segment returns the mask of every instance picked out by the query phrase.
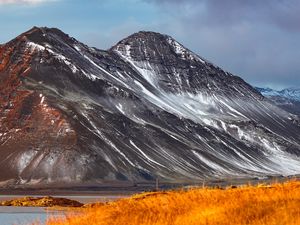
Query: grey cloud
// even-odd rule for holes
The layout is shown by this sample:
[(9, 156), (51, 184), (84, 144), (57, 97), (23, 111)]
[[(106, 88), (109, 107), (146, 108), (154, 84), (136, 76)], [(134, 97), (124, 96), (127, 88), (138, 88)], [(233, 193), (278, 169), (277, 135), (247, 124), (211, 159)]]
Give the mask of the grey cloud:
[(194, 19), (201, 19), (211, 24), (220, 25), (228, 23), (237, 23), (240, 21), (257, 21), (263, 23), (270, 23), (275, 25), (282, 29), (285, 29), (291, 31), (300, 31), (300, 1), (296, 0), (230, 0), (144, 0), (144, 1), (157, 4), (163, 6), (175, 8), (180, 11), (186, 7), (191, 8), (191, 13), (189, 16)]
[(32, 5), (48, 2), (53, 2), (58, 0), (0, 0), (0, 4), (4, 5), (5, 4), (28, 4)]
[(233, 73), (242, 77), (247, 81), (255, 85), (270, 85), (274, 87), (300, 86), (300, 70), (299, 66), (300, 50), (300, 46), (298, 42), (300, 39), (300, 1), (296, 0), (211, 0), (144, 0), (151, 4), (156, 4), (161, 10), (161, 11), (169, 16), (169, 25), (164, 28), (163, 32), (171, 34), (197, 53)]

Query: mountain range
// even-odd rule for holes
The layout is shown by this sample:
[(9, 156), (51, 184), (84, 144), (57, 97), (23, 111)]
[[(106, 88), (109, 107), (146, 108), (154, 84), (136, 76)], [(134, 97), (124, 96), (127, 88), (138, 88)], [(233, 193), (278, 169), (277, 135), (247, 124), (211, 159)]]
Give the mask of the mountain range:
[(256, 87), (257, 90), (261, 92), (264, 96), (276, 96), (285, 97), (285, 98), (297, 101), (300, 101), (300, 88), (295, 88), (297, 87), (283, 89), (279, 91), (269, 88), (262, 88)]
[(107, 182), (151, 182), (157, 178), (165, 182), (175, 183), (197, 181), (212, 178), (242, 178), (300, 174), (300, 124), (297, 116), (277, 106), (241, 78), (223, 70), (185, 47), (168, 35), (144, 31), (133, 34), (119, 42), (108, 50), (100, 50), (86, 45), (55, 28), (35, 27), (7, 43), (0, 46), (0, 172), (1, 185), (29, 185), (61, 182), (74, 184), (90, 182), (100, 183)]
[(273, 103), (274, 104), (283, 109), (289, 112), (297, 115), (300, 116), (300, 88), (295, 88), (297, 87), (291, 88), (287, 88), (279, 91), (269, 88), (262, 88), (256, 87), (256, 88), (261, 94), (270, 99)]

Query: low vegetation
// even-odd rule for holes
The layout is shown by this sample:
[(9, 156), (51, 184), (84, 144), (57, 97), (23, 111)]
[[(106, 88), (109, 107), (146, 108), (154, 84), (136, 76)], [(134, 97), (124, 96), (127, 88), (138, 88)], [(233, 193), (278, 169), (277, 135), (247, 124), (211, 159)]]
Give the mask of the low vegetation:
[(46, 225), (152, 225), (223, 225), (227, 224), (242, 225), (300, 225), (300, 182), (292, 181), (282, 184), (235, 187), (229, 187), (225, 189), (215, 188), (206, 188), (161, 192), (147, 193), (136, 195), (132, 197), (105, 204), (99, 204), (94, 207), (82, 208), (80, 213), (69, 214), (64, 218), (50, 218)]

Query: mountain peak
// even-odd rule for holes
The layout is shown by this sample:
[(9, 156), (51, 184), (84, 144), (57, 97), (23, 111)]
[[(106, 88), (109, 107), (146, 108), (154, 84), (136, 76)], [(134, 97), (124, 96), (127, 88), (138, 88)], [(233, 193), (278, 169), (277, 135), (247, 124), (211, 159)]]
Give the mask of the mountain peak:
[(59, 29), (57, 28), (39, 27), (33, 27), (32, 29), (25, 33), (28, 38), (31, 39), (38, 41), (41, 37), (45, 37), (48, 35), (55, 36), (65, 40), (68, 39), (70, 39), (70, 36)]
[(139, 31), (125, 38), (120, 41), (114, 46), (110, 49), (114, 51), (118, 51), (121, 49), (125, 47), (126, 49), (138, 47), (142, 47), (143, 52), (145, 48), (155, 48), (155, 46), (159, 45), (163, 45), (167, 46), (167, 40), (169, 36), (155, 32), (149, 31)]
[(158, 40), (165, 40), (170, 36), (156, 32), (150, 31), (140, 31), (135, 33), (134, 33), (120, 41), (117, 45), (121, 43), (129, 43), (135, 41)]
[(41, 27), (33, 26), (35, 27), (33, 27), (29, 30), (25, 32), (22, 34), (20, 35), (22, 36), (26, 35), (39, 34), (54, 34), (62, 36), (66, 36), (69, 37), (69, 35), (68, 35), (59, 29), (57, 28)]
[(171, 36), (155, 32), (149, 31), (140, 31), (133, 34), (122, 40), (110, 49), (120, 55), (127, 57), (132, 58), (136, 61), (141, 61), (148, 60), (157, 62), (161, 63), (163, 59), (164, 60), (169, 62), (166, 63), (174, 62), (178, 60), (190, 61), (199, 62), (204, 64), (205, 60), (197, 55), (177, 41), (173, 38)]
[(57, 28), (39, 27), (33, 26), (35, 27), (33, 27), (27, 31), (19, 35), (19, 36), (12, 40), (7, 43), (8, 44), (12, 44), (20, 41), (22, 42), (24, 41), (29, 42), (27, 41), (32, 42), (38, 44), (46, 42), (50, 41), (48, 40), (59, 39), (65, 42), (73, 38), (70, 37), (70, 36)]

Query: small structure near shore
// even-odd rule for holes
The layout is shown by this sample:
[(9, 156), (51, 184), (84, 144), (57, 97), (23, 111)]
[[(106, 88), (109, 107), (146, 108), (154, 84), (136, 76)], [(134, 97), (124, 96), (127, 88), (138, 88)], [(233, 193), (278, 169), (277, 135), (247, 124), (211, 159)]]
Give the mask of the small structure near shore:
[(4, 201), (0, 202), (0, 206), (6, 206), (25, 207), (81, 207), (85, 204), (83, 204), (77, 201), (64, 198), (56, 198), (48, 196), (44, 197), (26, 197), (12, 200)]

